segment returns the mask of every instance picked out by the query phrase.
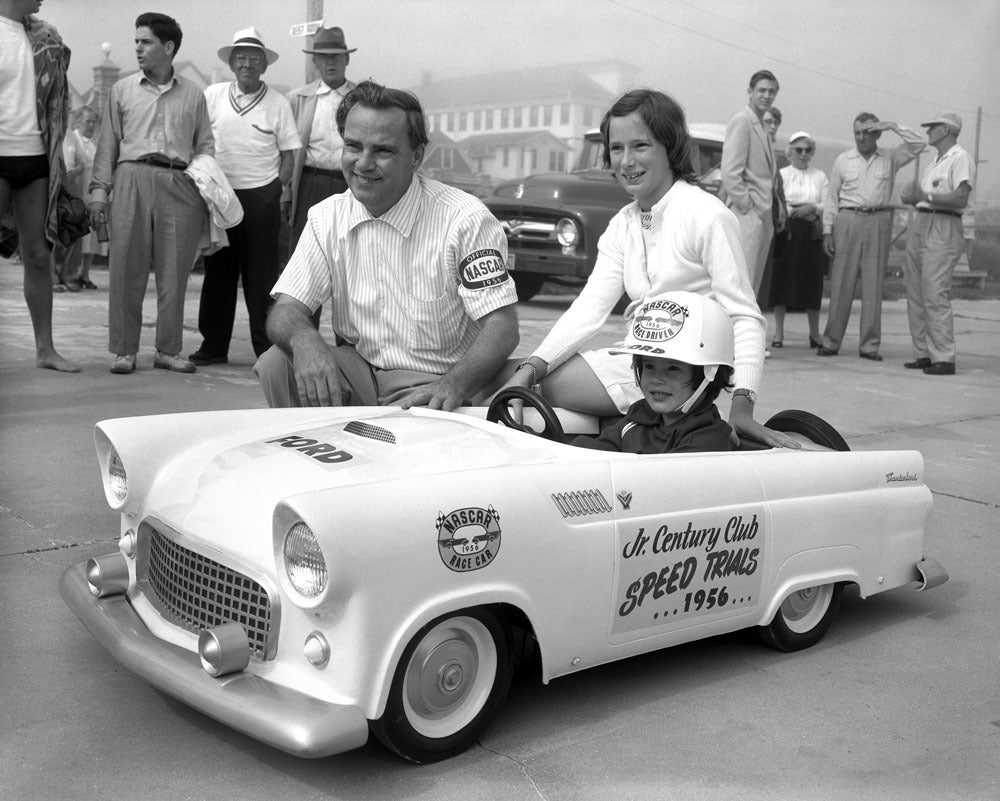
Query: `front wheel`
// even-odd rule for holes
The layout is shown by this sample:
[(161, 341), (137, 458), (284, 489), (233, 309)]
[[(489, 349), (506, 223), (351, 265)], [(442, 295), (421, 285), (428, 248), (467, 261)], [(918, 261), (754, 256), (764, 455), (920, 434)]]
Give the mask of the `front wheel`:
[(843, 582), (810, 587), (794, 592), (784, 600), (769, 625), (757, 627), (758, 634), (765, 643), (780, 650), (791, 652), (810, 647), (818, 642), (829, 628), (840, 607), (844, 587)]
[(513, 661), (509, 629), (491, 610), (479, 608), (448, 615), (433, 621), (418, 632), (405, 649), (396, 670), (384, 714), (370, 724), (373, 734), (387, 747), (405, 758), (418, 763), (435, 762), (458, 754), (476, 741), (487, 728), (507, 695), (513, 671)]

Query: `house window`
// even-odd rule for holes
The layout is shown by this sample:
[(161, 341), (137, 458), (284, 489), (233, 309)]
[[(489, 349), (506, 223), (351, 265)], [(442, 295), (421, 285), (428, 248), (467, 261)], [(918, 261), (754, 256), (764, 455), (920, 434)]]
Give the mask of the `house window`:
[(466, 131), (467, 129), (469, 113), (467, 112), (459, 112), (459, 131)]
[(570, 106), (568, 103), (560, 104), (560, 125), (568, 125), (570, 122)]
[(525, 152), (525, 171), (529, 174), (535, 172), (537, 164), (537, 151), (534, 149), (527, 149)]
[(500, 128), (509, 128), (509, 115), (510, 109), (499, 109), (500, 119)]
[(473, 125), (474, 130), (481, 130), (483, 125), (483, 110), (478, 110), (474, 112)]
[(547, 127), (552, 125), (553, 117), (553, 107), (549, 106), (545, 106), (543, 109), (543, 125)]
[(549, 154), (549, 170), (553, 172), (565, 172), (566, 164), (566, 158), (564, 152), (551, 151)]
[(443, 169), (451, 170), (454, 166), (454, 151), (450, 148), (442, 148), (441, 152), (442, 166)]
[(523, 127), (523, 110), (520, 106), (512, 110), (513, 116), (513, 120), (512, 127), (517, 128)]
[(494, 127), (494, 118), (495, 112), (493, 109), (485, 110), (485, 130), (492, 130)]
[(538, 127), (539, 111), (538, 107), (532, 106), (529, 110), (529, 127), (534, 128)]
[(502, 149), (502, 167), (507, 168), (509, 165), (509, 154), (510, 156), (509, 148), (506, 147)]

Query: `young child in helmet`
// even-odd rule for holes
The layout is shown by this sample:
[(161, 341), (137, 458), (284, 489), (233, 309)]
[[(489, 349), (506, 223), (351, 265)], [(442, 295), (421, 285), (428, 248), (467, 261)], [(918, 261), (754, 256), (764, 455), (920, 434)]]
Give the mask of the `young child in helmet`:
[(632, 355), (635, 379), (645, 397), (631, 406), (623, 419), (603, 430), (599, 437), (578, 437), (571, 444), (596, 449), (644, 454), (732, 450), (730, 426), (721, 416), (714, 402), (722, 390), (732, 387), (734, 352), (734, 335), (729, 316), (717, 302), (696, 293), (676, 291), (647, 298), (635, 311), (628, 337), (610, 352)]

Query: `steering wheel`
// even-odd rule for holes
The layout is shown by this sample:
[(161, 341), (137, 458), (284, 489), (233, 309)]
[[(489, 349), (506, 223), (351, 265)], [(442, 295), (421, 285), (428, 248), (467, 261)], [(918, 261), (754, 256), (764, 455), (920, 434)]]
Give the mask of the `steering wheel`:
[[(543, 437), (556, 442), (562, 442), (565, 435), (562, 425), (552, 406), (540, 394), (522, 387), (512, 386), (501, 390), (495, 395), (488, 409), (486, 419), (490, 422), (499, 422), (509, 428)], [(510, 412), (509, 403), (514, 400), (520, 400), (537, 411), (544, 423), (544, 429), (540, 432), (514, 420)]]

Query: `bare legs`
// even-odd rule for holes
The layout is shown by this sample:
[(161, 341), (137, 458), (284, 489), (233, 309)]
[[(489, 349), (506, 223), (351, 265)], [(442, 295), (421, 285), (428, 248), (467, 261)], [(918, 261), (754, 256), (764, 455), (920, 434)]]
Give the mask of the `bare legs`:
[[(819, 309), (807, 309), (806, 312), (809, 330), (810, 340), (816, 342), (822, 342), (821, 333), (819, 327)], [(773, 309), (775, 324), (774, 342), (783, 342), (784, 336), (784, 326), (786, 307), (784, 306), (775, 305)]]
[(47, 207), (47, 179), (38, 179), (20, 190), (12, 190), (7, 180), (0, 178), (0, 210), (12, 200), (24, 271), (23, 290), (33, 326), (36, 348), (36, 366), (66, 372), (78, 372), (80, 368), (58, 354), (54, 348), (52, 330), (52, 289), (53, 257), (45, 236), (45, 223)]

